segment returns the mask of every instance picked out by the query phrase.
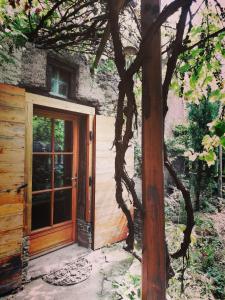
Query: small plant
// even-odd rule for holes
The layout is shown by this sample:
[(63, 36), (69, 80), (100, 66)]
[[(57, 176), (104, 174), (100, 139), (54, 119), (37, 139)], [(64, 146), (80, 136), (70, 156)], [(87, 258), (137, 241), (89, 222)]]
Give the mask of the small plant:
[(117, 300), (121, 299), (126, 300), (136, 300), (141, 299), (141, 276), (128, 274), (124, 278), (121, 282), (115, 281), (112, 283), (112, 287), (116, 290), (114, 299)]

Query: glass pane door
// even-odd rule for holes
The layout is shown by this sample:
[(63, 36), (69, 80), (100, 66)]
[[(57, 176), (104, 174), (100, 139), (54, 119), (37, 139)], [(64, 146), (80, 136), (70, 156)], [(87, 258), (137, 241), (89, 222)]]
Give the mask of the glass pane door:
[(56, 118), (37, 114), (33, 118), (33, 165), (32, 188), (32, 230), (43, 229), (48, 227), (50, 228), (61, 223), (72, 220), (72, 197), (73, 193), (72, 180), (74, 150), (73, 147), (73, 121)]

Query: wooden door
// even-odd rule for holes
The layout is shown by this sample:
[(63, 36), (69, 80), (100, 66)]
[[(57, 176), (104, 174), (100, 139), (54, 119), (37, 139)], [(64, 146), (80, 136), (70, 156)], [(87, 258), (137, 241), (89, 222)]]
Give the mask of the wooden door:
[[(95, 193), (94, 216), (94, 244), (93, 248), (96, 249), (125, 239), (127, 235), (127, 221), (125, 216), (122, 211), (118, 206), (115, 196), (116, 191), (115, 186), (115, 181), (114, 177), (115, 171), (115, 148), (113, 148), (113, 144), (115, 127), (115, 117), (96, 116), (96, 146), (95, 153), (96, 151), (95, 166)], [(132, 177), (134, 173), (134, 148), (130, 147), (126, 156), (127, 168), (130, 175)], [(129, 207), (130, 204), (129, 195), (124, 191), (124, 197), (126, 200)]]
[(32, 158), (33, 162), (32, 175), (32, 202), (31, 225), (31, 238), (30, 253), (34, 254), (76, 241), (76, 205), (77, 185), (78, 171), (77, 167), (78, 159), (78, 117), (72, 115), (47, 111), (38, 109), (34, 109), (33, 122), (33, 153)]

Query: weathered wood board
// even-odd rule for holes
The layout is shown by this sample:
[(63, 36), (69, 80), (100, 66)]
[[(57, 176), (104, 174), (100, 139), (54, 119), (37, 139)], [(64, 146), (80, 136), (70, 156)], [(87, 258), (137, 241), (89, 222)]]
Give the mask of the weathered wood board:
[(21, 279), (22, 267), (21, 254), (23, 231), (24, 192), (17, 193), (17, 189), (24, 183), (25, 127), (25, 90), (23, 89), (3, 84), (0, 84), (0, 296), (17, 287), (21, 284)]
[[(114, 177), (115, 171), (114, 167), (115, 163), (115, 148), (112, 149), (114, 134), (115, 118), (102, 116), (96, 116), (96, 146), (95, 191), (94, 223), (94, 249), (96, 249), (106, 245), (120, 241), (126, 238), (127, 234), (127, 223), (126, 218), (121, 209), (119, 209), (116, 201), (115, 194), (116, 190)], [(134, 150), (131, 146), (126, 156), (127, 168), (132, 177), (134, 170)], [(124, 192), (124, 197), (127, 201), (130, 206), (130, 202), (127, 193)]]

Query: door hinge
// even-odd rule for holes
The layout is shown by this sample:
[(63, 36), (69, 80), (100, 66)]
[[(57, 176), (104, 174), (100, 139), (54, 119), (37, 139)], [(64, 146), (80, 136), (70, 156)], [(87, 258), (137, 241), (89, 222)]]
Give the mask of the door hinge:
[(90, 131), (89, 133), (89, 137), (90, 141), (93, 141), (93, 131)]
[(92, 186), (93, 182), (92, 176), (90, 176), (89, 179), (89, 186)]

